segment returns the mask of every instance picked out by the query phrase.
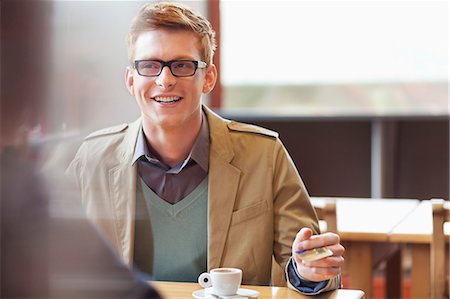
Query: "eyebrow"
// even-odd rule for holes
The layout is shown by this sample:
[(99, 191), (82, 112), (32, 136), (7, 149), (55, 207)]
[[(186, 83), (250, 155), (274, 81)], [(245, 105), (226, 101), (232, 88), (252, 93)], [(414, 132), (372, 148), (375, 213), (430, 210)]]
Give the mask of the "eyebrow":
[(146, 57), (138, 59), (134, 59), (137, 60), (158, 60), (165, 61), (182, 60), (195, 60), (193, 61), (201, 60), (201, 58), (197, 59), (194, 58), (190, 56), (178, 56), (174, 58), (169, 60), (164, 60), (156, 57), (152, 57), (150, 58)]

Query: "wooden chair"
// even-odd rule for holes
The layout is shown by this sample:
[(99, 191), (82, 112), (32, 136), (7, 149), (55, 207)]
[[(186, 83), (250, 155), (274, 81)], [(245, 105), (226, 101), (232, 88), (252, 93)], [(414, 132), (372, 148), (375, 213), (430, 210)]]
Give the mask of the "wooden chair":
[[(325, 231), (330, 232), (337, 232), (336, 204), (334, 200), (327, 201), (323, 207), (315, 207), (316, 212), (318, 216), (319, 221), (324, 221), (326, 225), (326, 230), (320, 232), (324, 233)], [(272, 257), (272, 280), (271, 285), (276, 286), (286, 286), (286, 283), (284, 271), (275, 261)]]
[(430, 258), (431, 272), (431, 298), (436, 299), (449, 298), (450, 283), (449, 276), (450, 269), (447, 244), (449, 240), (444, 231), (444, 223), (449, 222), (450, 220), (450, 202), (439, 199), (432, 199), (433, 225), (433, 232), (431, 244)]
[(322, 232), (330, 232), (337, 233), (337, 223), (336, 208), (336, 204), (335, 200), (329, 199), (328, 199), (323, 207), (315, 207), (316, 212), (320, 221), (321, 219), (326, 224)]

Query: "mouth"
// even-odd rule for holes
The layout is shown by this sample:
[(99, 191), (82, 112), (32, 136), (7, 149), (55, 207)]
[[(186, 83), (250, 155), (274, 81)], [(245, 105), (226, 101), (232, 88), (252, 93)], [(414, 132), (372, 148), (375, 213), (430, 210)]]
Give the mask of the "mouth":
[(183, 97), (173, 96), (157, 96), (152, 98), (155, 101), (162, 104), (170, 104), (175, 103), (181, 100), (182, 98)]

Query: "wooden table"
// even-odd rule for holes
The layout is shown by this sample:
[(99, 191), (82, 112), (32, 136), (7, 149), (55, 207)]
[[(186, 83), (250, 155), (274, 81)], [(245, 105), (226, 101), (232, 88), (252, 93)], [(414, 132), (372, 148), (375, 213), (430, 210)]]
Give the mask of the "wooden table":
[[(400, 224), (396, 226), (390, 235), (389, 241), (392, 242), (408, 244), (411, 246), (412, 254), (412, 260), (411, 279), (412, 283), (411, 292), (411, 298), (429, 298), (431, 293), (430, 292), (430, 251), (431, 237), (433, 232), (432, 211), (431, 202), (427, 200), (423, 200), (413, 211)], [(444, 230), (446, 235), (450, 235), (450, 227), (445, 225)]]
[[(324, 293), (313, 297), (301, 294), (286, 287), (253, 286), (243, 286), (241, 287), (259, 291), (260, 295), (258, 298), (263, 299), (275, 298), (296, 299), (357, 299), (364, 298), (364, 292), (357, 290), (344, 290), (342, 289)], [(164, 282), (152, 282), (152, 284), (160, 293), (165, 298), (174, 298), (179, 299), (192, 298), (192, 292), (201, 288), (197, 283)]]
[(374, 255), (373, 248), (374, 244), (381, 245), (388, 242), (390, 234), (394, 228), (416, 208), (420, 202), (414, 199), (383, 199), (361, 198), (340, 198), (312, 197), (311, 200), (314, 206), (319, 207), (323, 207), (327, 200), (336, 200), (337, 227), (341, 240), (345, 243), (346, 249), (345, 257), (346, 269), (350, 275), (349, 287), (363, 290), (368, 298), (372, 298), (372, 286)]

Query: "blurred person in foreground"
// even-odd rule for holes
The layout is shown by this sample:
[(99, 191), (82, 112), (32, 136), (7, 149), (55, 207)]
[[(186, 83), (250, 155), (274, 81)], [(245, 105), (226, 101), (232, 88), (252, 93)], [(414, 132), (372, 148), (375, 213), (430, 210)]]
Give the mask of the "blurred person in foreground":
[[(23, 119), (23, 115), (30, 117), (31, 111), (25, 108), (28, 103), (20, 99), (1, 96), (2, 131), (0, 152), (1, 174), (1, 267), (0, 298), (9, 298), (160, 298), (148, 283), (130, 272), (128, 268), (113, 252), (86, 218), (78, 199), (72, 198), (71, 194), (62, 181), (52, 185), (53, 190), (49, 190), (43, 177), (38, 171), (36, 155), (27, 143), (28, 122)], [(54, 189), (58, 184), (60, 189)], [(29, 113), (23, 113), (26, 109)]]
[[(22, 146), (15, 144), (2, 145), (0, 156), (1, 174), (1, 273), (0, 298), (160, 298), (148, 283), (130, 272), (127, 266), (118, 258), (85, 217), (82, 210), (71, 199), (71, 204), (67, 205), (67, 189), (56, 192), (47, 192), (46, 184), (37, 171), (33, 160), (27, 157)], [(66, 197), (63, 203), (52, 203), (48, 200), (51, 193)]]
[[(338, 235), (330, 233), (319, 234), (318, 220), (304, 185), (289, 155), (275, 132), (259, 127), (223, 119), (201, 103), (201, 96), (210, 92), (216, 83), (217, 73), (213, 58), (216, 42), (210, 23), (202, 16), (184, 5), (173, 3), (149, 3), (142, 7), (132, 23), (128, 38), (129, 65), (125, 71), (125, 84), (141, 109), (141, 117), (134, 122), (100, 130), (86, 137), (68, 170), (81, 191), (83, 204), (89, 217), (96, 223), (126, 262), (150, 274), (157, 280), (196, 281), (199, 274), (210, 269), (220, 267), (237, 267), (243, 269), (243, 284), (270, 285), (272, 256), (284, 270), (289, 287), (306, 294), (315, 294), (340, 287), (340, 274), (344, 249), (340, 244)], [(333, 252), (333, 256), (310, 263), (303, 262), (294, 251), (326, 246)]]
[[(42, 90), (43, 75), (36, 66), (40, 60), (37, 49), (24, 47), (29, 27), (34, 24), (25, 21), (17, 23), (17, 17), (23, 15), (22, 9), (29, 9), (30, 2), (9, 2), (2, 3), (2, 76), (1, 80), (2, 92), (0, 104), (1, 135), (0, 144), (1, 187), (0, 208), (0, 298), (159, 298), (157, 292), (145, 281), (132, 274), (128, 268), (113, 252), (91, 223), (86, 218), (78, 198), (73, 196), (78, 192), (71, 192), (61, 179), (50, 188), (38, 170), (38, 148), (30, 146), (28, 135), (32, 127), (36, 126), (45, 102)], [(54, 178), (63, 178), (60, 173), (54, 173)]]

